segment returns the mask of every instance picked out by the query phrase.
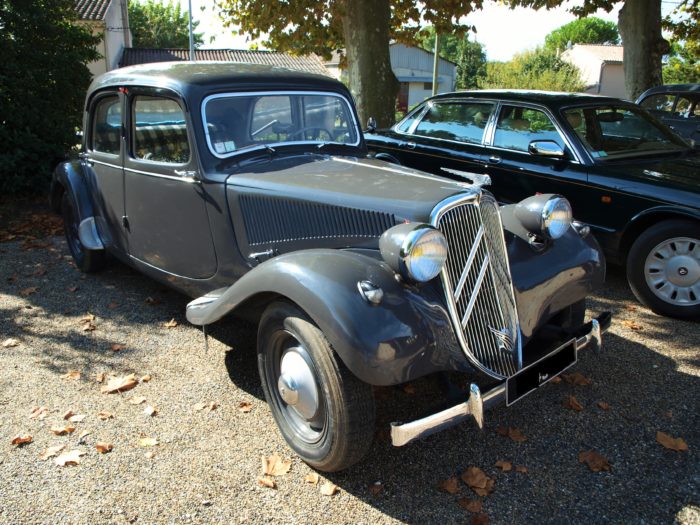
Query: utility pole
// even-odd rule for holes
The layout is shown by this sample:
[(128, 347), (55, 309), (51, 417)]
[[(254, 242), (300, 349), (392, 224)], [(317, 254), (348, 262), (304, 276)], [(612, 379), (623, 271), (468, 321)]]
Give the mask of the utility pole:
[(433, 70), (432, 89), (432, 95), (436, 95), (438, 87), (438, 72), (439, 60), (440, 38), (440, 34), (436, 32), (435, 37), (434, 60)]
[(192, 1), (188, 0), (188, 4), (189, 10), (188, 8), (189, 28), (189, 57), (190, 61), (195, 61), (194, 46), (193, 34), (192, 21)]

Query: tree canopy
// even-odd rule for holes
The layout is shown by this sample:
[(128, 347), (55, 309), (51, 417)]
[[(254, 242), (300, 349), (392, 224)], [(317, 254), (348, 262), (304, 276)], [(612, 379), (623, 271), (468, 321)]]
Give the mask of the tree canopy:
[(581, 80), (579, 70), (573, 65), (561, 59), (554, 51), (540, 48), (515, 55), (510, 62), (487, 62), (486, 76), (483, 82), (484, 88), (533, 89), (572, 92), (582, 91), (585, 86)]
[(91, 79), (91, 74), (86, 64), (100, 57), (95, 48), (100, 38), (91, 35), (90, 30), (78, 24), (73, 0), (5, 0), (0, 3), (0, 49), (4, 50), (0, 64), (0, 179), (0, 193), (35, 193), (45, 191), (54, 165), (77, 143), (75, 132), (80, 125), (85, 94)]
[[(133, 0), (128, 3), (129, 24), (132, 32), (133, 47), (142, 48), (189, 48), (189, 15), (187, 10), (183, 11), (179, 3), (173, 4), (172, 0), (164, 3), (158, 0), (148, 0), (138, 3)], [(200, 22), (193, 20), (193, 40), (196, 47), (203, 43), (202, 34), (195, 31)]]
[[(479, 88), (486, 74), (486, 55), (483, 47), (480, 43), (469, 40), (469, 32), (461, 36), (451, 34), (441, 35), (439, 53), (440, 57), (456, 63), (456, 80), (455, 89), (475, 89)], [(433, 26), (428, 26), (421, 29), (419, 34), (420, 46), (432, 53), (435, 46), (435, 30)]]
[(575, 20), (558, 28), (546, 35), (545, 40), (545, 48), (552, 50), (563, 50), (567, 48), (569, 44), (620, 44), (620, 37), (615, 23), (595, 17), (587, 17)]

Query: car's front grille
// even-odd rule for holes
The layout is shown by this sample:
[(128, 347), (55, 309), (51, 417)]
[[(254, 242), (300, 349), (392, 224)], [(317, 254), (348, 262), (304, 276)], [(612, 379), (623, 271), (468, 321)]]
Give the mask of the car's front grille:
[(515, 373), (520, 367), (520, 339), (517, 312), (498, 206), (491, 196), (477, 194), (448, 199), (436, 207), (432, 215), (432, 224), (445, 235), (449, 246), (448, 258), (441, 274), (452, 321), (465, 353), (478, 368), (496, 377), (507, 377)]

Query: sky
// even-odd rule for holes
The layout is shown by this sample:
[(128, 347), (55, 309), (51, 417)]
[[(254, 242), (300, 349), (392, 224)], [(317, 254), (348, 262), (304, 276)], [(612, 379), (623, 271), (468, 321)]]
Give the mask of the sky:
[[(476, 40), (485, 46), (488, 61), (507, 61), (516, 53), (542, 45), (547, 34), (553, 30), (575, 19), (565, 8), (535, 11), (531, 9), (519, 8), (513, 10), (493, 2), (485, 2), (484, 9), (468, 16), (466, 22), (477, 27)], [(200, 21), (198, 32), (204, 32), (204, 48), (227, 48), (248, 49), (250, 44), (244, 36), (234, 36), (229, 29), (225, 29), (214, 8), (214, 0), (191, 0), (194, 18)], [(594, 15), (610, 21), (617, 22), (620, 3), (611, 13), (600, 11)], [(183, 8), (187, 10), (188, 0), (179, 0)], [(580, 4), (580, 0), (568, 5)]]

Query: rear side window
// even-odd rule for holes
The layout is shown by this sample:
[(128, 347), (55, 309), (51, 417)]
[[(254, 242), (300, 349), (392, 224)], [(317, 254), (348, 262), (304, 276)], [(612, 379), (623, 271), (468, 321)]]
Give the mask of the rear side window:
[(486, 124), (493, 109), (493, 104), (483, 103), (456, 102), (454, 103), (439, 103), (433, 104), (415, 129), (415, 134), (428, 137), (475, 144), (481, 144)]
[(120, 155), (120, 135), (122, 119), (121, 116), (121, 104), (118, 96), (115, 95), (102, 98), (94, 105), (93, 114), (90, 149), (98, 152), (116, 155)]
[(674, 105), (675, 95), (669, 94), (656, 94), (658, 95), (653, 95), (646, 98), (641, 102), (641, 106), (650, 111), (671, 113)]
[(550, 119), (544, 112), (535, 109), (512, 106), (504, 106), (499, 117), (494, 137), (494, 146), (506, 149), (527, 152), (530, 142), (544, 140), (556, 142), (561, 148), (565, 149), (565, 144), (561, 136)]
[(181, 164), (189, 161), (190, 151), (188, 142), (185, 115), (178, 103), (174, 100), (160, 97), (137, 96), (133, 99), (132, 110), (132, 137), (134, 158), (156, 162)]

